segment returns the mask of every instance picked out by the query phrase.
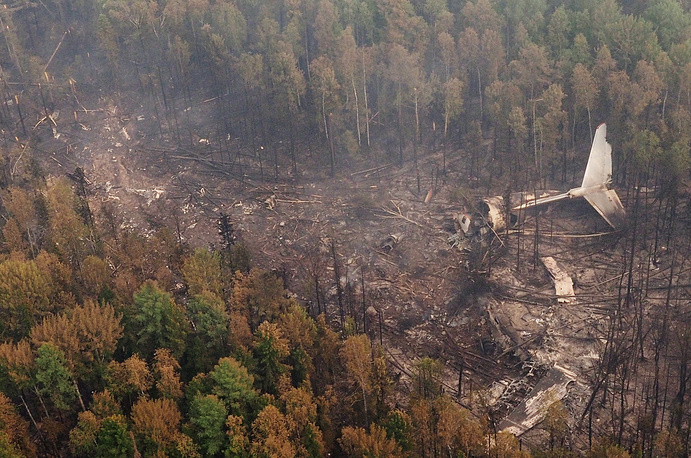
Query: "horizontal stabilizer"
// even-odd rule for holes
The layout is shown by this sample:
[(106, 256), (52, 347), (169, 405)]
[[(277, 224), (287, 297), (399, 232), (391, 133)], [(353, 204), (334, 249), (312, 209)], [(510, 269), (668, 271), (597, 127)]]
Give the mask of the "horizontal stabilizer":
[(620, 229), (625, 225), (626, 215), (625, 210), (615, 190), (602, 190), (585, 194), (584, 197), (597, 211), (607, 222), (613, 229)]

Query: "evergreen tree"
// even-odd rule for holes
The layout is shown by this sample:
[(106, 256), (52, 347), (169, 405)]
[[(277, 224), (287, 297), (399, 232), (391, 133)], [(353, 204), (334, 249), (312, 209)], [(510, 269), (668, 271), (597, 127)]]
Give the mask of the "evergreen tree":
[(169, 349), (175, 357), (180, 357), (185, 347), (185, 339), (188, 329), (188, 325), (184, 315), (184, 311), (175, 303), (170, 295), (158, 288), (154, 282), (147, 281), (134, 296), (134, 311), (129, 323), (131, 335), (136, 339), (134, 345), (145, 357), (151, 357), (156, 349), (161, 348)]

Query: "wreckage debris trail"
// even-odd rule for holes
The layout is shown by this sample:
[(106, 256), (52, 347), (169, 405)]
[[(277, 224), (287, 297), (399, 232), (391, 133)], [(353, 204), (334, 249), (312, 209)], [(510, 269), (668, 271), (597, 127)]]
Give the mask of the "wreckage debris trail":
[[(497, 361), (484, 357), (464, 348), (455, 341), (448, 330), (446, 332), (446, 338), (444, 342), (444, 348), (449, 355), (457, 355), (459, 352), (463, 355), (461, 360), (466, 361), (470, 360), (474, 363), (466, 365), (466, 369), (471, 371), (478, 375), (482, 376), (485, 382), (493, 381), (501, 371), (502, 373), (502, 367)], [(455, 360), (456, 356), (452, 358)]]
[[(528, 288), (510, 285), (512, 286), (503, 286), (504, 289), (509, 290), (517, 291), (524, 294), (520, 296), (510, 296), (494, 293), (494, 296), (502, 299), (519, 301), (527, 295), (550, 299), (554, 299), (555, 297), (553, 293), (544, 292), (552, 289), (552, 287), (542, 288), (538, 290), (533, 290)], [(579, 292), (576, 295), (580, 305), (587, 305), (591, 302), (584, 302), (579, 299), (586, 298), (594, 298), (603, 299), (599, 302), (615, 301), (618, 297), (618, 295), (588, 294), (584, 294)], [(550, 306), (554, 304), (550, 303), (546, 303), (525, 301), (528, 303), (539, 306)]]

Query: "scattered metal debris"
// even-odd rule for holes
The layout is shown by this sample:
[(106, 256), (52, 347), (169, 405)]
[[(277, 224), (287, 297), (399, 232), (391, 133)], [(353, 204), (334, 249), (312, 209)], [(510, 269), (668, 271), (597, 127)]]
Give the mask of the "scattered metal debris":
[(398, 244), (403, 237), (403, 233), (395, 233), (397, 234), (392, 234), (387, 237), (380, 245), (380, 249), (387, 253), (392, 251), (394, 247)]
[(277, 199), (275, 194), (272, 194), (271, 196), (266, 199), (265, 199), (264, 203), (269, 210), (274, 210), (276, 206), (276, 203)]
[(165, 193), (165, 189), (157, 187), (150, 189), (138, 189), (126, 187), (124, 191), (131, 193), (147, 198), (147, 205), (150, 205), (152, 201), (160, 199)]
[(578, 377), (574, 372), (555, 363), (553, 368), (540, 380), (530, 393), (499, 425), (499, 430), (508, 432), (513, 434), (518, 437), (532, 428), (541, 421), (546, 415), (550, 406), (565, 397), (567, 393), (567, 388), (570, 383), (576, 381)]

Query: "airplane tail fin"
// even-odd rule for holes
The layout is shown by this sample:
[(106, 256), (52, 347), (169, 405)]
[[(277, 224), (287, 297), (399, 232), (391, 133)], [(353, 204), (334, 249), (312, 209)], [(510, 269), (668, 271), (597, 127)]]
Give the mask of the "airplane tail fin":
[(581, 187), (585, 188), (600, 185), (607, 185), (611, 182), (612, 170), (612, 160), (611, 155), (612, 147), (606, 140), (606, 124), (602, 123), (597, 129), (593, 141), (589, 158)]
[(584, 194), (585, 198), (607, 222), (614, 229), (622, 228), (626, 221), (625, 210), (615, 190), (608, 189), (612, 178), (612, 147), (606, 140), (606, 124), (603, 123), (597, 128), (591, 149), (590, 155), (583, 179), (582, 188), (590, 188), (602, 185), (602, 189)]
[(520, 210), (551, 202), (555, 202), (567, 198), (584, 197), (607, 222), (611, 226), (615, 229), (619, 229), (626, 225), (626, 212), (615, 190), (608, 189), (612, 178), (612, 148), (606, 139), (606, 124), (602, 123), (597, 129), (593, 141), (589, 158), (581, 187), (572, 189), (566, 193), (530, 201), (513, 208), (513, 210)]

